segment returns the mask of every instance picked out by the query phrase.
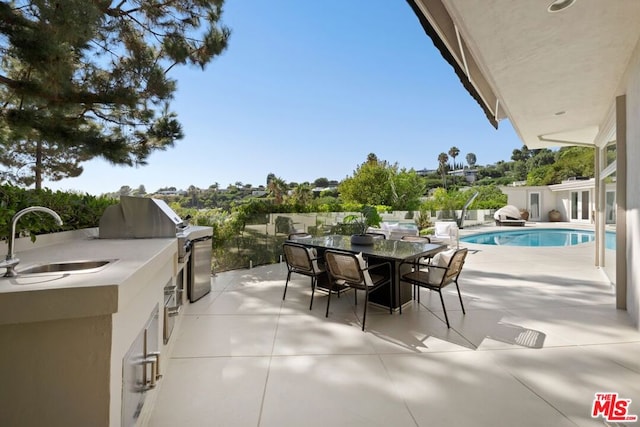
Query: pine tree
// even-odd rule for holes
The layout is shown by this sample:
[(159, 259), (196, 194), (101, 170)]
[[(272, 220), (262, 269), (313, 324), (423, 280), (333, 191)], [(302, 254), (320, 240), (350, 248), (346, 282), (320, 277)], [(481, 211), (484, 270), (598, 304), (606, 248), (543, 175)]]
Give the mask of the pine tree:
[(230, 30), (219, 24), (224, 0), (178, 0), (167, 2), (152, 0), (108, 1), (66, 0), (62, 2), (44, 2), (33, 0), (17, 0), (12, 2), (0, 2), (0, 96), (3, 102), (0, 106), (0, 142), (3, 147), (3, 156), (17, 151), (28, 141), (35, 141), (55, 149), (60, 153), (77, 151), (77, 162), (99, 155), (115, 164), (134, 165), (144, 164), (151, 151), (166, 149), (183, 136), (181, 125), (169, 107), (177, 84), (168, 74), (174, 66), (185, 64), (203, 67), (226, 48)]

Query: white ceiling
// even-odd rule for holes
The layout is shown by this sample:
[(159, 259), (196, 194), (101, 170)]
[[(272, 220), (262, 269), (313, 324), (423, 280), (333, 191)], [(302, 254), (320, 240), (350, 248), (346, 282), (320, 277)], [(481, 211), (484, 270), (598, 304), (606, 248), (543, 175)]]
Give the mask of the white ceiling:
[[(522, 140), (531, 149), (555, 144), (549, 140), (592, 143), (614, 102), (625, 70), (640, 37), (640, 0), (580, 0), (564, 11), (553, 13), (546, 11), (552, 0), (441, 0), (458, 30), (472, 56)], [(417, 0), (423, 10), (429, 8), (429, 0)]]

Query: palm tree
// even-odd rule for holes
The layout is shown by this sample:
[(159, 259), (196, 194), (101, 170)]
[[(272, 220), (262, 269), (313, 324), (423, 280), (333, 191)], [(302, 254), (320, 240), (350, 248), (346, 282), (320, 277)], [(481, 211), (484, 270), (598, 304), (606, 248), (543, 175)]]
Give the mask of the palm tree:
[(447, 166), (449, 159), (448, 154), (443, 152), (438, 155), (439, 171), (441, 173), (443, 180), (443, 186), (446, 190), (446, 173), (448, 168)]
[(453, 168), (454, 170), (457, 169), (456, 162), (455, 164), (455, 159), (459, 154), (460, 150), (456, 147), (454, 146), (449, 149), (448, 154), (450, 156), (453, 158)]
[(275, 204), (279, 205), (283, 203), (284, 194), (287, 190), (287, 186), (285, 181), (281, 178), (277, 177), (272, 177), (269, 182), (267, 187), (274, 199)]
[(294, 200), (300, 205), (305, 206), (309, 204), (313, 198), (312, 188), (309, 184), (305, 183), (301, 184), (294, 188), (293, 195)]

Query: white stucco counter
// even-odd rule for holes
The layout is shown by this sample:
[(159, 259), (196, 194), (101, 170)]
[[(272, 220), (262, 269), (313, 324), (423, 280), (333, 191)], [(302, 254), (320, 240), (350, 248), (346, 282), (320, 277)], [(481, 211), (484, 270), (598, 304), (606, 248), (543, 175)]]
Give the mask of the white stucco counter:
[[(58, 241), (46, 242), (50, 237), (39, 237), (35, 245), (24, 239), (15, 249), (20, 262), (16, 269), (18, 277), (0, 279), (0, 376), (3, 382), (0, 392), (0, 401), (5, 403), (0, 414), (0, 425), (25, 426), (92, 426), (115, 427), (134, 424), (124, 414), (124, 390), (130, 389), (123, 379), (126, 360), (134, 343), (138, 343), (141, 333), (152, 341), (160, 343), (158, 361), (168, 355), (167, 345), (162, 346), (162, 319), (166, 288), (176, 285), (176, 278), (185, 264), (178, 263), (178, 246), (176, 238), (122, 239), (99, 239), (92, 233), (82, 233)], [(32, 266), (54, 263), (98, 260), (112, 260), (96, 270), (26, 274), (19, 273)], [(147, 330), (150, 320), (160, 327)]]
[[(0, 324), (21, 323), (101, 315), (115, 313), (127, 306), (162, 265), (176, 262), (177, 244), (175, 238), (137, 239), (101, 239), (89, 237), (84, 239), (67, 241), (62, 243), (16, 253), (20, 261), (16, 269), (18, 276), (11, 278), (0, 277)], [(36, 265), (83, 260), (111, 260), (111, 262), (93, 272), (79, 271), (42, 273), (21, 275), (20, 271)]]

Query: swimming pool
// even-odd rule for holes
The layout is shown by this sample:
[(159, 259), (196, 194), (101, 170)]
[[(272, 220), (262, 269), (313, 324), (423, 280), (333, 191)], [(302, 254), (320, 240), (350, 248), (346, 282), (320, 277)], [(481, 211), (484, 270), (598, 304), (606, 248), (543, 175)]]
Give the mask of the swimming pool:
[[(539, 247), (546, 246), (570, 246), (594, 241), (595, 236), (593, 231), (574, 229), (540, 228), (529, 228), (516, 230), (487, 232), (461, 237), (459, 241), (470, 243), (494, 245)], [(605, 241), (605, 248), (615, 250), (615, 232), (606, 232)]]

